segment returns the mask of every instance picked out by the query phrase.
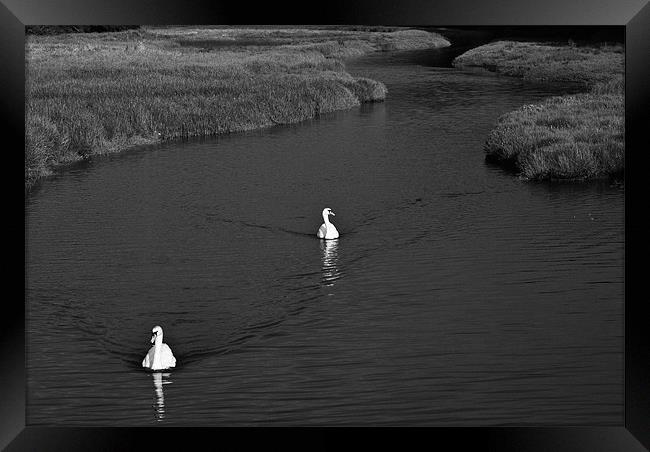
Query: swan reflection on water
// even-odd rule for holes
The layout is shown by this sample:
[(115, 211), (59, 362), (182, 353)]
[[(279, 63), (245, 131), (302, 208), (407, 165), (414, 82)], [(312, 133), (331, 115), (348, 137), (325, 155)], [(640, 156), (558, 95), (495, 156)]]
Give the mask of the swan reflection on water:
[(165, 416), (165, 409), (164, 396), (163, 385), (173, 383), (169, 378), (171, 373), (156, 372), (152, 372), (156, 400), (153, 406), (155, 411), (155, 416), (157, 421), (163, 421)]
[(340, 278), (341, 273), (338, 267), (338, 240), (320, 240), (320, 247), (322, 251), (322, 279), (325, 286), (329, 287), (333, 286), (336, 280)]

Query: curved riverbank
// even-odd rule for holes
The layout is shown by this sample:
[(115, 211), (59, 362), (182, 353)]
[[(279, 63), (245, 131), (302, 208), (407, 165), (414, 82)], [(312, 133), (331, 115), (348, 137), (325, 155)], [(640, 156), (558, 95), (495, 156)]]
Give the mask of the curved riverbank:
[(555, 97), (535, 105), (528, 105), (500, 117), (495, 128), (488, 137), (485, 145), (486, 159), (513, 168), (523, 179), (538, 180), (584, 180), (608, 177), (622, 178), (624, 173), (624, 116), (623, 47), (609, 45), (582, 47), (571, 45), (552, 45), (524, 42), (500, 41), (475, 48), (456, 58), (453, 64), (459, 68), (478, 68), (539, 83), (575, 83), (584, 88), (585, 93)]
[[(386, 103), (368, 104), (302, 124), (200, 140), (179, 140), (98, 160), (40, 183), (25, 202), (27, 344), (27, 419), (30, 424), (103, 425), (188, 425), (199, 419), (206, 424), (251, 425), (269, 420), (282, 425), (368, 422), (383, 425), (546, 423), (615, 423), (621, 416), (625, 233), (625, 192), (608, 184), (523, 184), (476, 156), (499, 115), (563, 92), (559, 87), (536, 86), (505, 77), (481, 76), (448, 68), (457, 49), (378, 53), (346, 62), (348, 73), (384, 82), (389, 91)], [(160, 420), (159, 385), (138, 369), (146, 318), (169, 327), (165, 335), (184, 365), (164, 383), (165, 418)], [(341, 243), (319, 243), (315, 235), (323, 206), (335, 208)], [(88, 362), (100, 345), (105, 353), (91, 367)], [(467, 318), (468, 311), (481, 318), (479, 323)]]
[(385, 85), (379, 81), (354, 77), (346, 72), (342, 58), (361, 55), (370, 52), (446, 46), (450, 43), (440, 35), (418, 30), (391, 29), (387, 31), (357, 30), (260, 28), (256, 29), (160, 27), (114, 33), (70, 34), (51, 36), (28, 36), (26, 43), (26, 94), (25, 185), (28, 190), (39, 178), (52, 173), (59, 166), (96, 155), (120, 151), (135, 145), (185, 137), (214, 135), (293, 123), (316, 117), (320, 114), (353, 107), (365, 102), (383, 101), (386, 95)]

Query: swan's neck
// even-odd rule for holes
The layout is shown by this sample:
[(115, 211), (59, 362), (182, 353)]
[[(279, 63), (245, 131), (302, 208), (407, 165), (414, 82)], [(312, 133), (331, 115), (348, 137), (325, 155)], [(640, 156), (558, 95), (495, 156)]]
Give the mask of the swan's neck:
[(331, 224), (329, 220), (329, 215), (325, 213), (324, 215), (323, 213), (323, 218), (325, 225), (329, 225)]
[(156, 350), (160, 350), (162, 346), (163, 342), (163, 340), (162, 335), (158, 335), (155, 340), (155, 344), (154, 345)]

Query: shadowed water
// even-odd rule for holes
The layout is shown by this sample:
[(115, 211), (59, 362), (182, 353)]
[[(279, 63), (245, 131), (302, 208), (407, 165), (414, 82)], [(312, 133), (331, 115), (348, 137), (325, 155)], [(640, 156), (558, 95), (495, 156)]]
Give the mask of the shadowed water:
[[(483, 144), (498, 115), (568, 89), (535, 86), (513, 79), (446, 68), (452, 49), (373, 55), (347, 64), (351, 73), (384, 81), (389, 89), (388, 101), (326, 116), (305, 123), (199, 141), (169, 143), (100, 159), (44, 181), (26, 201), (27, 424), (147, 425), (368, 424), (374, 425), (621, 424), (623, 417), (623, 300), (624, 192), (608, 183), (568, 184), (525, 183), (484, 161)], [(151, 328), (159, 323), (178, 361), (177, 369), (153, 375), (139, 367), (149, 345)], [(325, 243), (315, 238), (323, 207), (332, 207), (341, 238)]]

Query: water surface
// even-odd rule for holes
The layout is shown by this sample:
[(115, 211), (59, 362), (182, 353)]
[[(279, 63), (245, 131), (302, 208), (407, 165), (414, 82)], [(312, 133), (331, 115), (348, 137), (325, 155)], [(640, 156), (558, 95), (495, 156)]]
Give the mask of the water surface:
[[(46, 180), (26, 199), (27, 424), (150, 425), (368, 424), (372, 425), (621, 424), (623, 419), (623, 308), (624, 192), (608, 183), (570, 184), (527, 183), (484, 161), (483, 144), (498, 115), (571, 88), (534, 86), (515, 79), (447, 68), (454, 49), (372, 55), (347, 64), (351, 73), (384, 81), (389, 89), (387, 101), (325, 116), (300, 124), (203, 140), (168, 143), (95, 160)], [(151, 374), (140, 368), (153, 325), (160, 324), (180, 366), (166, 373)], [(314, 237), (323, 207), (332, 207), (341, 239), (324, 243)]]

